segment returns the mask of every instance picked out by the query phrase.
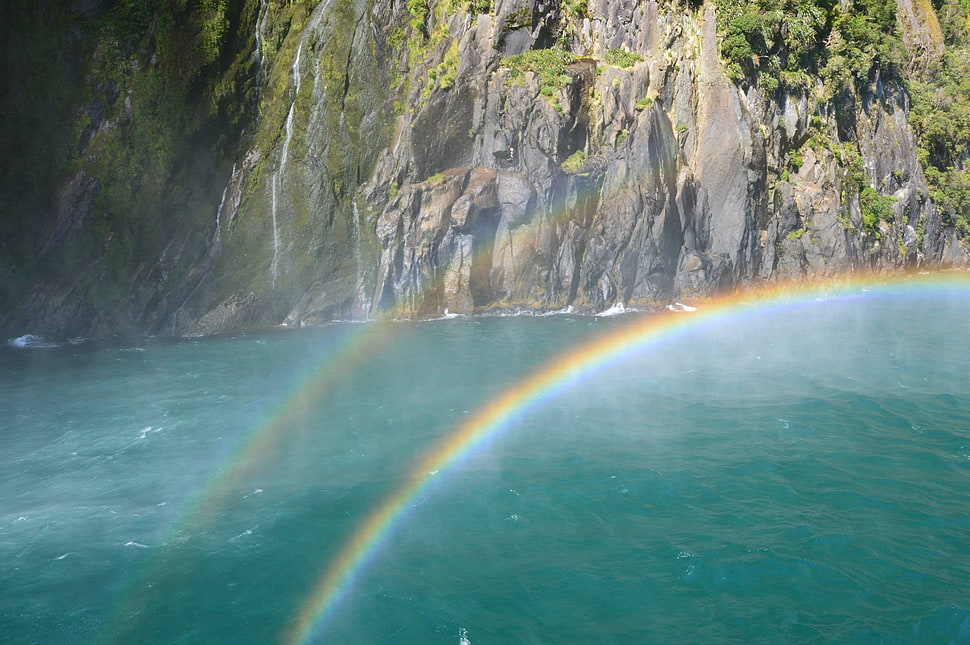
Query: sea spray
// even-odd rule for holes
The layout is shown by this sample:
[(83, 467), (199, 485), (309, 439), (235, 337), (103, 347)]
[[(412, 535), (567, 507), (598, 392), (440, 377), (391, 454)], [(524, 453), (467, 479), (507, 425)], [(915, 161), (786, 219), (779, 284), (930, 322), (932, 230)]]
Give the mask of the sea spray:
[(622, 352), (606, 370), (599, 341), (657, 316), (469, 318), (418, 324), (347, 325), (200, 339), (142, 340), (137, 348), (106, 341), (34, 352), (0, 346), (0, 397), (4, 402), (4, 448), (0, 453), (0, 561), (11, 563), (0, 589), (0, 631), (24, 642), (69, 643), (282, 642), (304, 602), (315, 619), (312, 585), (366, 516), (421, 466), (423, 456), (458, 427), (522, 387), (524, 376), (584, 346), (597, 369), (577, 372), (560, 396), (545, 395), (462, 461), (420, 468), (430, 486), (404, 502), (397, 528), (347, 582), (343, 597), (305, 643), (460, 643), (463, 629), (469, 642), (753, 642), (770, 633), (785, 641), (930, 642), (964, 642), (969, 616), (966, 558), (969, 388), (961, 352), (968, 305), (941, 289), (910, 299), (903, 288), (886, 296), (874, 288), (850, 298), (808, 296), (776, 301), (777, 307), (733, 308), (712, 319), (715, 303), (661, 315), (673, 326), (648, 347)]

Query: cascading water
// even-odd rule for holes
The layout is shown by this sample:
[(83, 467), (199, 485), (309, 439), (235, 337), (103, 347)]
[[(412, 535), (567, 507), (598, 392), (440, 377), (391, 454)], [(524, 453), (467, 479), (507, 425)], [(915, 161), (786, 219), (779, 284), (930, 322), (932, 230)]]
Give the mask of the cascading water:
[(257, 76), (260, 81), (264, 80), (265, 60), (263, 49), (263, 32), (265, 29), (269, 11), (269, 6), (267, 0), (260, 0), (260, 6), (256, 26), (254, 31), (255, 41), (255, 50), (254, 55), (256, 59), (257, 69)]
[[(302, 65), (304, 48), (309, 39), (318, 37), (317, 29), (327, 12), (330, 3), (329, 0), (315, 7), (309, 22), (300, 34), (295, 56), (290, 70), (293, 92), (284, 127), (284, 136), (278, 169), (270, 176), (270, 206), (272, 226), (272, 244), (273, 252), (270, 268), (271, 283), (275, 288), (279, 275), (279, 265), (284, 243), (283, 234), (281, 228), (284, 223), (282, 215), (287, 193), (289, 157), (294, 135), (297, 104), (302, 88)], [(257, 27), (257, 39), (261, 41), (261, 33), (265, 26), (265, 12)], [(319, 79), (319, 65), (314, 71), (315, 79)]]
[(217, 254), (221, 248), (221, 219), (230, 185), (232, 184), (236, 174), (236, 164), (233, 165), (229, 180), (223, 190), (216, 214), (215, 223), (215, 230), (211, 250), (211, 254)]
[(352, 208), (352, 230), (353, 240), (352, 239), (355, 268), (355, 285), (357, 294), (356, 299), (364, 312), (370, 311), (370, 305), (364, 278), (363, 273), (364, 262), (362, 256), (361, 238), (362, 234), (361, 225), (361, 215), (356, 200), (354, 200)]
[(271, 201), (272, 233), (273, 255), (270, 267), (270, 272), (272, 280), (272, 284), (275, 288), (278, 273), (279, 249), (279, 231), (277, 213), (278, 189), (280, 181), (280, 172), (278, 171), (273, 176), (271, 180)]
[(301, 86), (300, 65), (303, 43), (298, 46), (297, 53), (292, 68), (292, 76), (295, 86), (293, 99), (291, 103), (285, 125), (285, 135), (279, 167), (271, 179), (271, 203), (273, 256), (270, 267), (270, 272), (274, 288), (278, 277), (278, 272), (280, 248), (280, 235), (278, 214), (279, 193), (286, 170), (293, 133), (293, 125), (297, 98), (298, 98)]

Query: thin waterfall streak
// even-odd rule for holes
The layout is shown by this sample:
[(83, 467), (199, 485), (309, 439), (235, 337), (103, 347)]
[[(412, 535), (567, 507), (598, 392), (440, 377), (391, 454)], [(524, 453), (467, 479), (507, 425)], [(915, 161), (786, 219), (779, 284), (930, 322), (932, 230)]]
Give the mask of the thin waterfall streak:
[(293, 127), (295, 108), (295, 101), (291, 104), (285, 126), (285, 134), (283, 150), (282, 150), (280, 167), (278, 172), (281, 174), (285, 173), (285, 168), (288, 162), (289, 151), (293, 133)]
[(231, 171), (230, 178), (223, 190), (220, 202), (218, 206), (215, 221), (215, 231), (213, 241), (213, 248), (218, 249), (221, 245), (221, 218), (224, 208), (229, 187), (236, 173), (236, 165), (234, 164)]
[(355, 284), (357, 301), (364, 307), (364, 288), (362, 272), (361, 243), (361, 231), (360, 214), (356, 199), (353, 200), (352, 213), (352, 223), (353, 247), (355, 267)]
[(299, 94), (301, 86), (300, 62), (303, 45), (302, 41), (298, 47), (295, 59), (292, 68), (292, 76), (294, 80), (295, 90), (294, 102)]
[(264, 69), (264, 64), (263, 39), (262, 34), (265, 29), (268, 17), (269, 9), (267, 0), (260, 0), (260, 7), (255, 28), (255, 51), (257, 70), (257, 76), (262, 80)]
[(213, 247), (218, 248), (221, 244), (221, 227), (220, 220), (228, 189), (228, 183), (223, 191), (220, 203), (217, 210), (215, 221), (215, 231), (213, 241)]
[[(309, 23), (301, 34), (295, 58), (291, 67), (291, 75), (294, 88), (294, 93), (285, 124), (285, 135), (278, 168), (271, 178), (271, 211), (273, 230), (273, 256), (270, 267), (272, 284), (275, 288), (279, 273), (280, 235), (278, 209), (281, 188), (285, 179), (291, 145), (294, 133), (295, 111), (296, 105), (302, 86), (301, 68), (302, 50), (309, 36), (316, 36), (316, 29), (327, 13), (331, 0), (327, 0), (315, 8)], [(261, 0), (262, 17), (257, 22), (257, 44), (262, 44), (262, 33), (269, 15), (265, 0)], [(262, 57), (260, 52), (260, 62)]]
[(280, 238), (277, 214), (278, 202), (278, 195), (280, 186), (286, 175), (286, 167), (288, 163), (289, 152), (293, 136), (296, 101), (300, 90), (299, 63), (303, 46), (301, 42), (292, 69), (295, 86), (294, 98), (291, 103), (285, 125), (285, 137), (278, 170), (273, 176), (272, 183), (271, 209), (273, 224), (273, 242), (274, 252), (271, 267), (272, 284), (275, 287), (278, 276)]
[(272, 280), (272, 284), (275, 288), (278, 275), (279, 245), (279, 233), (277, 215), (277, 197), (280, 180), (280, 174), (278, 173), (273, 175), (271, 183), (271, 210), (273, 229), (273, 257), (271, 263), (270, 269)]

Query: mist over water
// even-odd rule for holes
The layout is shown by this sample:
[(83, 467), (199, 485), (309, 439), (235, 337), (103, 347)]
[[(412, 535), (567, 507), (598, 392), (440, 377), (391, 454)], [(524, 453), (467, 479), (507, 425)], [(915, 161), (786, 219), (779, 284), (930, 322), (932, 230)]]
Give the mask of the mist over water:
[[(376, 554), (361, 567), (316, 634), (331, 643), (504, 643), (771, 642), (970, 643), (970, 382), (965, 343), (970, 298), (936, 294), (895, 296), (860, 291), (856, 297), (795, 302), (710, 320), (672, 333), (573, 379), (565, 390), (541, 398), (465, 459), (443, 468), (407, 507)], [(483, 406), (557, 355), (642, 322), (644, 313), (608, 317), (461, 318), (417, 324), (349, 325), (218, 338), (0, 348), (0, 641), (7, 643), (279, 643), (328, 564), (372, 509), (393, 493), (424, 454)], [(330, 384), (307, 399), (293, 396), (324, 379)]]

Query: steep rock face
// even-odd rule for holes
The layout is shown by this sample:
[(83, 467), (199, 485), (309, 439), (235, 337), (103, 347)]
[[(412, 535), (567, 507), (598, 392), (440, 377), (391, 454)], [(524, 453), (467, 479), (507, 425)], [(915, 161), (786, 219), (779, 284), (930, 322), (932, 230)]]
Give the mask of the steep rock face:
[[(425, 315), (432, 308), (464, 311), (492, 307), (603, 309), (616, 303), (661, 302), (681, 291), (706, 293), (744, 278), (758, 255), (746, 223), (759, 191), (749, 189), (748, 173), (754, 155), (741, 145), (745, 123), (738, 96), (718, 72), (716, 46), (712, 35), (709, 79), (691, 73), (703, 38), (683, 32), (699, 26), (689, 19), (660, 33), (687, 49), (683, 73), (669, 52), (658, 61), (650, 56), (658, 47), (658, 7), (652, 3), (626, 21), (584, 22), (581, 37), (590, 42), (593, 56), (601, 39), (619, 46), (634, 44), (649, 55), (632, 69), (608, 66), (598, 71), (594, 58), (580, 59), (568, 70), (573, 81), (550, 96), (543, 95), (541, 74), (529, 72), (517, 83), (502, 66), (503, 8), (499, 4), (495, 18), (481, 15), (459, 47), (460, 59), (481, 61), (478, 66), (459, 70), (454, 90), (437, 105), (434, 92), (426, 107), (401, 128), (401, 139), (369, 184), (367, 196), (382, 212), (379, 227), (404, 233), (380, 238), (385, 251), (379, 288), (381, 308), (396, 307), (404, 314)], [(395, 181), (400, 169), (415, 168), (415, 173), (441, 171), (447, 162), (472, 165), (449, 171), (439, 199), (408, 201), (408, 208), (381, 206), (381, 187)], [(470, 174), (481, 177), (486, 169), (495, 173), (488, 192), (494, 195), (477, 230), (456, 224), (448, 214), (466, 198), (461, 188), (445, 189)], [(453, 138), (449, 158), (431, 157), (436, 166), (421, 159), (426, 144), (414, 144), (436, 135), (422, 128), (423, 121), (441, 113), (468, 136)], [(414, 249), (413, 232), (431, 226), (434, 243)], [(562, 164), (579, 151), (585, 163), (566, 172)], [(475, 285), (473, 298), (444, 285)], [(535, 23), (553, 22), (540, 14)], [(394, 257), (416, 259), (394, 264)], [(598, 32), (596, 26), (607, 27), (613, 33)]]
[[(591, 2), (577, 30), (563, 31), (559, 5), (528, 4), (529, 26), (509, 33), (507, 16), (522, 3), (497, 3), (493, 15), (442, 17), (462, 60), (452, 87), (436, 87), (420, 101), (414, 86), (395, 141), (364, 190), (369, 202), (378, 212), (382, 259), (373, 311), (393, 309), (398, 316), (502, 308), (601, 310), (612, 305), (658, 304), (677, 297), (705, 295), (752, 280), (821, 278), (854, 269), (896, 270), (908, 266), (963, 262), (932, 204), (917, 160), (915, 140), (906, 119), (908, 99), (898, 86), (875, 80), (868, 94), (847, 96), (848, 120), (803, 94), (767, 96), (755, 88), (744, 91), (725, 77), (720, 63), (714, 6), (694, 12), (655, 3)], [(568, 69), (572, 82), (553, 93), (543, 90), (542, 73), (527, 72), (517, 81), (504, 66), (510, 43), (518, 50), (541, 46), (546, 28), (582, 56)], [(879, 195), (891, 196), (893, 217), (871, 225), (863, 219), (858, 187), (845, 181), (851, 153)], [(466, 225), (469, 176), (481, 202), (477, 228)], [(610, 48), (639, 53), (643, 58), (625, 67), (604, 63)], [(503, 181), (519, 185), (511, 202), (496, 198)], [(428, 62), (411, 70), (412, 84), (419, 84)], [(404, 186), (392, 200), (383, 187), (393, 183)], [(581, 168), (566, 161), (579, 150), (584, 157)], [(788, 172), (792, 152), (800, 156), (800, 165)]]
[[(18, 285), (1, 293), (0, 327), (13, 333), (102, 334), (124, 330), (168, 334), (197, 334), (281, 324), (296, 325), (379, 316), (412, 317), (506, 309), (598, 311), (615, 305), (647, 307), (765, 280), (822, 278), (858, 269), (885, 271), (966, 264), (967, 254), (929, 197), (908, 115), (909, 99), (898, 82), (873, 74), (866, 85), (830, 98), (818, 91), (765, 90), (728, 80), (721, 57), (715, 5), (694, 7), (646, 0), (420, 2), (219, 0), (216, 12), (175, 14), (172, 22), (150, 21), (132, 57), (129, 83), (107, 82), (94, 56), (84, 83), (96, 89), (76, 107), (78, 145), (27, 251), (1, 267)], [(939, 26), (928, 3), (900, 2), (899, 13), (915, 70), (939, 58)], [(195, 116), (163, 129), (154, 79), (185, 79), (183, 103)], [(165, 58), (173, 37), (198, 37), (200, 55), (178, 65)], [(112, 4), (90, 0), (77, 10), (89, 21), (112, 15)], [(67, 257), (71, 270), (29, 273), (31, 265), (56, 264)], [(3, 250), (26, 238), (8, 233)], [(160, 129), (165, 135), (157, 146), (150, 139)]]
[(173, 322), (178, 333), (201, 333), (242, 327), (317, 323), (337, 318), (362, 318), (370, 311), (369, 290), (377, 259), (373, 221), (357, 201), (356, 188), (373, 166), (376, 154), (385, 144), (390, 125), (385, 70), (379, 63), (374, 26), (389, 19), (361, 0), (327, 0), (309, 6), (286, 26), (275, 25), (272, 4), (261, 3), (256, 32), (258, 42), (276, 35), (278, 42), (272, 63), (266, 62), (266, 84), (262, 94), (260, 122), (245, 157), (235, 167), (226, 187), (228, 203), (217, 224), (224, 231), (217, 261)]
[(252, 124), (256, 71), (251, 37), (256, 3), (238, 0), (203, 3), (112, 2), (105, 0), (39, 3), (17, 0), (4, 4), (0, 53), (6, 72), (0, 93), (0, 134), (15, 146), (0, 182), (0, 200), (6, 205), (0, 216), (0, 329), (14, 333), (29, 331), (60, 336), (171, 332), (178, 327), (171, 322), (218, 258), (219, 232), (213, 225), (223, 186), (219, 184), (225, 157), (235, 153), (240, 130)]

